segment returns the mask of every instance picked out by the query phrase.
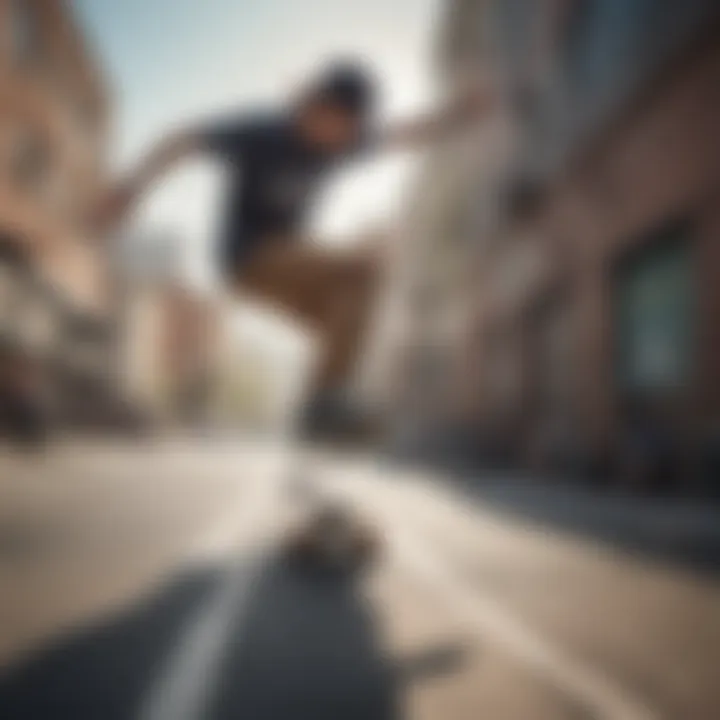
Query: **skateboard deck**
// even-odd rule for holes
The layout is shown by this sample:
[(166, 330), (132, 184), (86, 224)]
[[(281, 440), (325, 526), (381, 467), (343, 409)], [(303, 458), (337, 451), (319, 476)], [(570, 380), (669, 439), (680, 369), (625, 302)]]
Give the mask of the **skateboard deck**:
[(316, 485), (305, 481), (295, 481), (288, 488), (295, 498), (303, 500), (305, 507), (298, 521), (294, 523), (284, 540), (284, 549), (292, 560), (302, 565), (322, 570), (357, 573), (370, 568), (378, 559), (381, 550), (380, 533), (359, 510), (347, 500), (329, 496)]

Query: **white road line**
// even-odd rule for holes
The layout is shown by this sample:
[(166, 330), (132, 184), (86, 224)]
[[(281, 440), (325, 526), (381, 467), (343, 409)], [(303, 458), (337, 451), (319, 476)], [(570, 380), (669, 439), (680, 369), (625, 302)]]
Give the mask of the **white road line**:
[[(380, 497), (369, 503), (372, 492), (362, 492), (359, 504), (371, 505), (371, 511), (387, 529), (393, 557), (443, 598), (450, 609), (464, 620), (470, 630), (491, 641), (528, 665), (599, 720), (657, 720), (658, 715), (598, 670), (588, 667), (508, 611), (491, 596), (463, 580), (432, 544), (423, 541), (420, 529), (412, 526), (405, 513), (390, 513)], [(228, 578), (188, 626), (141, 712), (140, 720), (197, 720), (204, 718), (214, 690), (213, 683), (223, 660), (227, 638), (241, 628), (248, 595), (255, 581), (261, 562), (242, 573), (236, 572)], [(256, 493), (242, 498), (243, 510), (201, 539), (193, 550), (197, 554), (231, 543), (244, 517), (251, 521), (261, 509), (278, 497), (278, 479), (276, 473), (268, 473), (268, 480), (252, 487)]]
[(629, 695), (609, 678), (597, 670), (586, 667), (576, 658), (565, 652), (515, 617), (489, 596), (461, 582), (449, 569), (445, 562), (412, 534), (397, 529), (391, 537), (392, 549), (397, 559), (444, 598), (445, 602), (484, 638), (489, 638), (546, 677), (558, 688), (576, 701), (597, 720), (657, 720), (658, 716), (645, 704)]
[(423, 540), (421, 530), (408, 519), (407, 504), (402, 502), (403, 512), (390, 512), (386, 498), (376, 496), (366, 482), (367, 474), (363, 472), (365, 476), (360, 486), (360, 493), (349, 490), (360, 506), (364, 505), (383, 526), (390, 547), (391, 557), (440, 595), (449, 608), (467, 624), (468, 629), (505, 650), (526, 664), (579, 704), (596, 720), (657, 720), (661, 716), (642, 701), (632, 696), (614, 681), (599, 670), (587, 666), (576, 657), (537, 632), (520, 618), (510, 612), (492, 596), (464, 580), (454, 571), (448, 557), (438, 551), (435, 545)]
[[(225, 578), (184, 629), (175, 648), (150, 691), (147, 702), (141, 707), (138, 716), (140, 720), (200, 720), (207, 717), (207, 709), (212, 701), (230, 637), (236, 643), (250, 597), (266, 559), (266, 552), (258, 551), (252, 562), (242, 567), (229, 567)], [(235, 509), (225, 520), (192, 545), (189, 556), (191, 561), (216, 558), (234, 547), (244, 522), (251, 523), (262, 513), (267, 511), (277, 492), (277, 481), (274, 473), (268, 473), (268, 477), (252, 484), (253, 492), (241, 491), (239, 500), (240, 510)]]
[(207, 717), (207, 709), (211, 703), (230, 637), (236, 642), (238, 632), (243, 626), (243, 615), (247, 608), (250, 595), (265, 559), (261, 555), (249, 567), (235, 569), (205, 604), (187, 628), (170, 658), (170, 662), (152, 689), (147, 704), (140, 709), (139, 720), (200, 720)]

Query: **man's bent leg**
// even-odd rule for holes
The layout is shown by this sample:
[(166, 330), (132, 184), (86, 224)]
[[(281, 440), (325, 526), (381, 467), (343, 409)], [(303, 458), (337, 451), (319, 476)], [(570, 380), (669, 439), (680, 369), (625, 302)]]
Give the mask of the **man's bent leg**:
[(340, 387), (348, 384), (356, 368), (370, 317), (376, 287), (377, 273), (374, 258), (359, 253), (353, 257), (345, 258), (338, 265), (334, 281), (328, 289), (325, 299), (326, 305), (321, 328), (323, 345), (321, 358), (315, 374), (314, 386), (318, 389)]
[(377, 268), (373, 254), (362, 250), (345, 252), (328, 250), (297, 242), (275, 242), (262, 247), (244, 269), (240, 278), (240, 287), (259, 299), (274, 305), (317, 331), (322, 345), (321, 357), (312, 386), (316, 392), (333, 390), (346, 384), (354, 369), (369, 315), (377, 277)]

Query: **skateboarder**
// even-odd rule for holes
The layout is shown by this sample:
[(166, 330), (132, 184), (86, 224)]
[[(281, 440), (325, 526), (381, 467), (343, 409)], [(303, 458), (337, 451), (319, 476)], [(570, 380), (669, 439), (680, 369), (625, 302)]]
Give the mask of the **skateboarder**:
[(317, 332), (324, 348), (306, 409), (304, 427), (309, 435), (320, 436), (351, 423), (354, 416), (345, 398), (347, 382), (354, 365), (376, 283), (377, 259), (369, 248), (348, 252), (335, 251), (304, 241), (304, 221), (320, 183), (327, 178), (329, 172), (348, 161), (382, 151), (420, 146), (451, 132), (483, 115), (490, 103), (486, 94), (474, 90), (442, 111), (383, 131), (373, 128), (376, 89), (374, 79), (360, 63), (332, 62), (283, 108), (264, 112), (241, 112), (220, 121), (176, 131), (163, 138), (129, 177), (110, 193), (100, 215), (105, 230), (120, 220), (156, 181), (183, 160), (197, 154), (216, 156), (226, 163), (231, 174), (218, 262), (221, 275), (228, 286), (277, 306)]

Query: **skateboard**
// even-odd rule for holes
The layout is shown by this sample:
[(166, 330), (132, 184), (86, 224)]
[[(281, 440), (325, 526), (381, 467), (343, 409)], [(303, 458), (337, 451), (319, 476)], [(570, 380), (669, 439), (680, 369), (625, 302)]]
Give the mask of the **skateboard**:
[(353, 508), (346, 502), (333, 499), (319, 499), (289, 533), (285, 541), (285, 550), (291, 561), (304, 568), (356, 576), (371, 568), (379, 558), (381, 547), (379, 533)]

